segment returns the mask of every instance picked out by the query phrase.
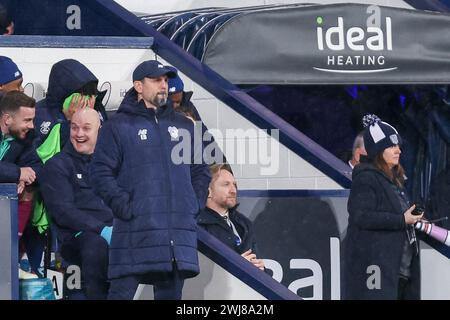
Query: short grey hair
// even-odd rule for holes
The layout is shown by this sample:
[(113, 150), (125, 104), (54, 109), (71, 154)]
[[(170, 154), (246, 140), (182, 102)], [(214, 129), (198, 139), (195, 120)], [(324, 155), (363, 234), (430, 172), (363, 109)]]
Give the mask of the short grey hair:
[(364, 145), (364, 140), (363, 135), (364, 137), (364, 131), (362, 131), (358, 133), (358, 134), (355, 138), (352, 149), (352, 155), (354, 155), (357, 148), (365, 148)]

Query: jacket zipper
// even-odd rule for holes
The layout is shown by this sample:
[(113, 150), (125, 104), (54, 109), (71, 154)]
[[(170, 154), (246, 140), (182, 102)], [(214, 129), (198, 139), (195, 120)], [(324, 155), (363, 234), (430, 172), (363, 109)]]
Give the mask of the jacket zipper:
[[(169, 182), (168, 189), (169, 194), (168, 201), (169, 217), (167, 218), (171, 219), (172, 217), (172, 209), (171, 205), (172, 193), (172, 181), (170, 171), (169, 160), (171, 160), (167, 158), (167, 144), (165, 139), (164, 134), (161, 129), (161, 126), (159, 126), (159, 122), (156, 113), (155, 115), (155, 121), (157, 125), (159, 130), (164, 152), (164, 159), (167, 161), (164, 161), (166, 167), (167, 177)], [(176, 262), (175, 257), (174, 247), (174, 243), (172, 233), (172, 224), (170, 221), (168, 230), (170, 242), (170, 248), (172, 260), (171, 263)]]

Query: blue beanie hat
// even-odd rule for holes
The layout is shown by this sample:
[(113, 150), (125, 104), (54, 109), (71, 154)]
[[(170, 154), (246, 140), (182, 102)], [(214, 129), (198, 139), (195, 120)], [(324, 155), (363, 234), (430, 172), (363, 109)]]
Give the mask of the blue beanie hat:
[(3, 85), (22, 77), (22, 74), (15, 63), (9, 58), (5, 56), (0, 56), (0, 85)]
[(177, 76), (173, 78), (170, 78), (168, 82), (168, 94), (172, 94), (176, 93), (181, 92), (184, 90), (184, 84), (178, 74), (177, 75)]

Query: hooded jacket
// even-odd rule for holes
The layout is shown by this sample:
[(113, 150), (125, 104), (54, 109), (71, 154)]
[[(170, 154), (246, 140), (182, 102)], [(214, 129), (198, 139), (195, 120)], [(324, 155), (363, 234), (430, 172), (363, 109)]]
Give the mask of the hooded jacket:
[(114, 225), (110, 249), (108, 277), (112, 278), (156, 272), (172, 272), (174, 261), (183, 277), (193, 277), (199, 272), (197, 252), (196, 217), (199, 211), (205, 204), (210, 177), (208, 167), (204, 164), (176, 164), (176, 146), (183, 142), (185, 147), (181, 152), (185, 160), (194, 162), (194, 150), (202, 152), (193, 147), (193, 123), (185, 117), (175, 112), (171, 106), (160, 107), (157, 111), (146, 108), (143, 101), (137, 102), (137, 92), (132, 88), (126, 95), (118, 111), (101, 129), (91, 167), (91, 181), (94, 189), (112, 209), (114, 216)]
[[(78, 61), (73, 59), (65, 59), (54, 64), (50, 72), (48, 87), (45, 99), (38, 102), (36, 106), (36, 116), (34, 122), (35, 129), (38, 136), (39, 144), (43, 142), (53, 127), (57, 123), (61, 123), (61, 149), (69, 139), (69, 123), (62, 111), (63, 103), (65, 99), (88, 83), (93, 81), (98, 82), (97, 78), (88, 68)], [(99, 93), (96, 102), (95, 108), (100, 114), (106, 121), (104, 107), (99, 103), (105, 93)]]
[(184, 112), (189, 112), (193, 114), (195, 122), (196, 121), (202, 121), (200, 116), (195, 106), (191, 101), (191, 100), (193, 93), (192, 91), (183, 91), (182, 100), (180, 106), (181, 110)]
[[(397, 299), (398, 293), (399, 274), (403, 249), (407, 236), (403, 210), (394, 185), (385, 174), (370, 163), (361, 163), (353, 169), (352, 184), (348, 205), (349, 216), (347, 233), (344, 243), (344, 298), (349, 299)], [(420, 263), (418, 255), (413, 255), (411, 267), (411, 283), (405, 297), (411, 299), (420, 299)], [(402, 188), (399, 192), (406, 192)]]

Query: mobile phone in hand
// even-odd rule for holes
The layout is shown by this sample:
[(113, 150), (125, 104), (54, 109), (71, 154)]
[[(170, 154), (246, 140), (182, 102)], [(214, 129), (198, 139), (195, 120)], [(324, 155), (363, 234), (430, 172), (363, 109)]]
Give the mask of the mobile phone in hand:
[(425, 212), (425, 208), (424, 207), (420, 205), (416, 205), (415, 209), (412, 211), (412, 215), (421, 215)]

